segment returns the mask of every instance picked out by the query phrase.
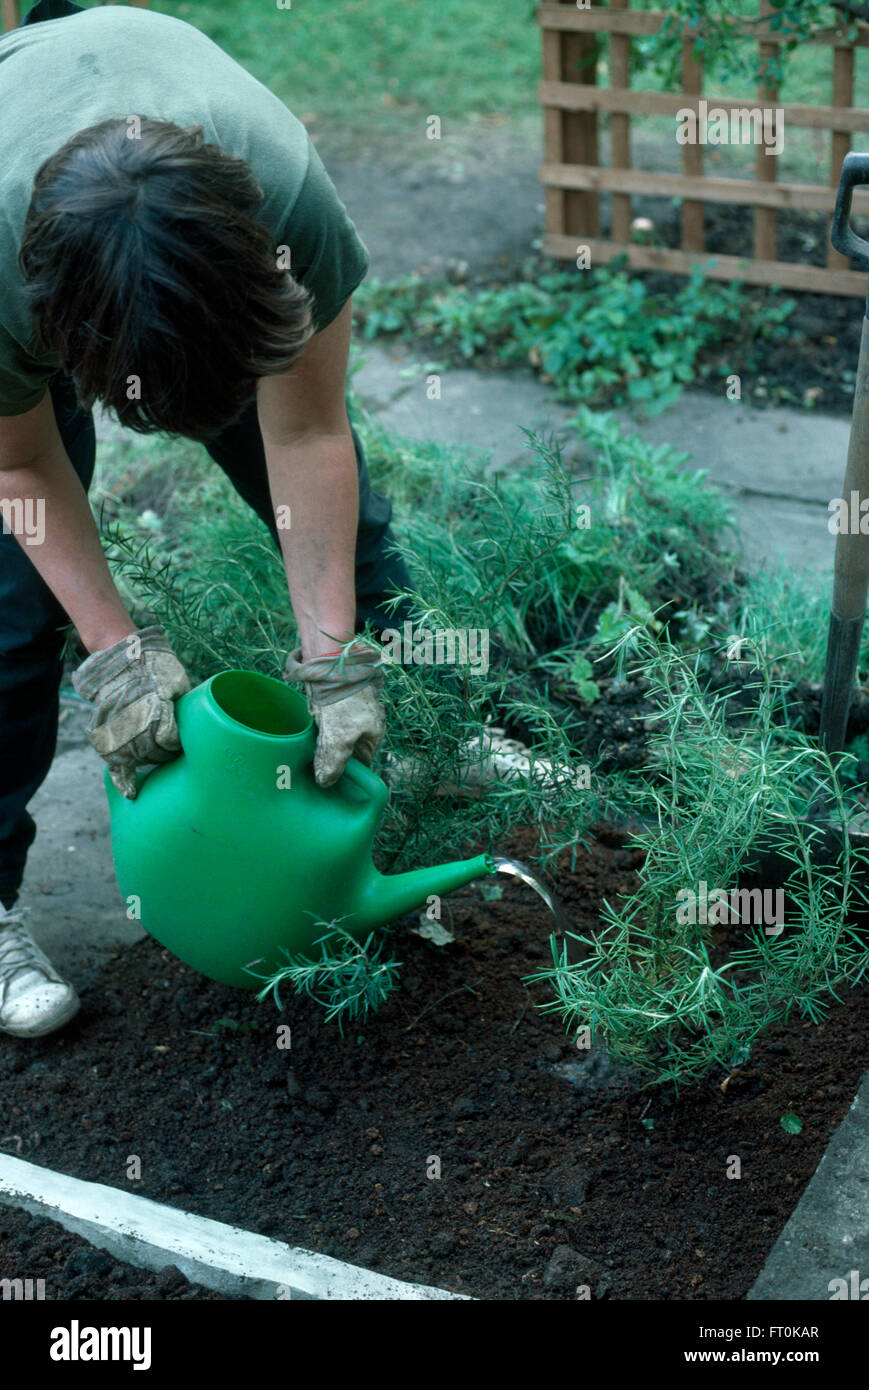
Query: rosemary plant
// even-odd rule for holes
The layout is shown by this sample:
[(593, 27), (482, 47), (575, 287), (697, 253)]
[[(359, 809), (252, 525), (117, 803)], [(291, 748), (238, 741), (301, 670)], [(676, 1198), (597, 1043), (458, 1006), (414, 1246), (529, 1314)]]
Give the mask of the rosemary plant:
[(384, 939), (374, 946), (374, 932), (363, 942), (358, 941), (338, 922), (332, 922), (316, 943), (320, 948), (320, 959), (287, 955), (287, 964), (270, 976), (256, 997), (261, 1001), (271, 992), (278, 1006), (282, 1007), (280, 986), (289, 983), (298, 994), (311, 998), (325, 1010), (326, 1022), (336, 1020), (343, 1036), (344, 1020), (357, 1020), (380, 1008), (396, 989), (401, 962), (392, 957), (383, 960)]
[[(728, 716), (726, 695), (710, 695), (697, 679), (697, 660), (637, 629), (632, 635), (641, 652), (639, 663), (656, 706), (649, 776), (624, 783), (621, 791), (643, 827), (632, 839), (646, 854), (637, 889), (622, 903), (605, 904), (600, 931), (579, 939), (585, 958), (571, 963), (566, 943), (552, 941), (553, 965), (531, 978), (550, 982), (556, 998), (542, 1007), (560, 1012), (569, 1031), (585, 1026), (604, 1038), (611, 1053), (650, 1071), (653, 1082), (694, 1083), (712, 1071), (726, 1076), (748, 1059), (756, 1036), (796, 1012), (817, 1022), (843, 987), (860, 981), (869, 963), (869, 943), (855, 923), (855, 914), (868, 903), (857, 868), (866, 869), (865, 852), (853, 850), (845, 833), (837, 863), (816, 854), (820, 831), (812, 808), (823, 803), (833, 827), (845, 828), (851, 813), (840, 780), (840, 767), (806, 738), (775, 718), (783, 696), (780, 669), (768, 656), (765, 637), (755, 618), (749, 621), (757, 700), (750, 722), (735, 727)], [(763, 923), (727, 922), (678, 910), (681, 902), (701, 885), (731, 893), (751, 877), (760, 847), (786, 867), (782, 891), (788, 919), (771, 933)]]

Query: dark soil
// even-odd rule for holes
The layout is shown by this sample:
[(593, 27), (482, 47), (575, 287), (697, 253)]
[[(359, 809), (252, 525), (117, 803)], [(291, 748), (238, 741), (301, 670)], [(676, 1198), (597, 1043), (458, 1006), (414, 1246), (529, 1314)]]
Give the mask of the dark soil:
[[(648, 680), (627, 673), (622, 677), (595, 675), (601, 696), (589, 705), (562, 683), (546, 680), (546, 697), (553, 714), (577, 749), (598, 774), (644, 768), (648, 777), (648, 740), (657, 706), (650, 697)], [(734, 731), (751, 718), (759, 697), (757, 672), (722, 659), (703, 684), (710, 700), (723, 697), (725, 723)], [(801, 679), (785, 690), (777, 717), (786, 717), (789, 726), (815, 738), (819, 733), (822, 696), (822, 684)], [(848, 715), (846, 746), (869, 730), (869, 696), (863, 688), (855, 687)], [(532, 743), (536, 732), (519, 714), (510, 713), (501, 717), (508, 735)], [(869, 783), (869, 761), (860, 757), (853, 771), (846, 769), (843, 776), (859, 783)], [(530, 692), (519, 679), (507, 687), (506, 694), (519, 702)], [(544, 679), (531, 672), (526, 678), (533, 696), (541, 697)]]
[(0, 1206), (0, 1278), (34, 1280), (29, 1291), (34, 1299), (55, 1300), (167, 1300), (177, 1301), (222, 1300), (224, 1296), (190, 1281), (173, 1265), (155, 1272), (128, 1265), (69, 1232), (52, 1220), (33, 1216), (13, 1208)]
[[(787, 321), (788, 334), (779, 341), (764, 344), (759, 365), (743, 373), (743, 391), (754, 407), (786, 403), (810, 406), (826, 413), (851, 414), (864, 307), (860, 298), (833, 295), (803, 294), (788, 290), (777, 290), (776, 297), (793, 299), (797, 305)], [(779, 212), (777, 231), (778, 259), (804, 266), (825, 266), (828, 247), (830, 219), (825, 214), (788, 210)], [(706, 244), (710, 254), (750, 254), (753, 243), (753, 210), (747, 207), (721, 204), (705, 206)], [(679, 209), (669, 206), (660, 228), (662, 243), (673, 246), (680, 245)], [(746, 293), (762, 300), (767, 291), (748, 287)]]
[[(682, 1094), (645, 1087), (638, 1074), (575, 1048), (554, 1016), (537, 1012), (549, 991), (522, 980), (548, 963), (551, 919), (529, 890), (511, 883), (500, 900), (485, 900), (474, 886), (447, 899), (455, 944), (439, 949), (404, 931), (396, 935), (395, 952), (404, 963), (398, 991), (379, 1014), (341, 1034), (312, 1002), (285, 998), (285, 1010), (196, 976), (150, 939), (108, 961), (96, 986), (84, 993), (82, 1015), (59, 1035), (30, 1043), (4, 1038), (0, 1053), (5, 1126), (22, 1158), (85, 1178), (123, 1187), (129, 1154), (142, 1160), (138, 1193), (405, 1279), (434, 1284), (485, 1299), (571, 1299), (586, 1284), (594, 1297), (622, 1300), (706, 1300), (742, 1297), (750, 1287), (856, 1091), (865, 1061), (869, 990), (855, 990), (817, 1029), (795, 1020), (756, 1045), (751, 1062), (721, 1090), (721, 1076)], [(639, 860), (620, 834), (610, 833), (556, 878), (572, 931), (593, 929), (601, 901), (631, 891)], [(97, 1275), (63, 1257), (50, 1274), (55, 1296), (111, 1297)], [(790, 1110), (804, 1121), (800, 1135), (785, 1134), (779, 1119)], [(135, 1273), (139, 1297), (165, 1297), (158, 1286), (142, 1294), (148, 1276)], [(292, 1028), (289, 1052), (275, 1045), (281, 1023)], [(741, 1160), (741, 1179), (726, 1176), (734, 1154)], [(19, 1269), (22, 1249), (14, 1242), (9, 1259)], [(63, 1249), (54, 1231), (43, 1239)]]

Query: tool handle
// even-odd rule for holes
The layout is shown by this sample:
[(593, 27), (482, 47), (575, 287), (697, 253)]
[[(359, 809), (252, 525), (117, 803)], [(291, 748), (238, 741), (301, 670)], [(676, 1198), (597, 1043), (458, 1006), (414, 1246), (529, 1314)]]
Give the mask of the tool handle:
[(851, 152), (846, 155), (842, 166), (831, 230), (831, 240), (834, 248), (857, 263), (860, 268), (869, 270), (869, 242), (855, 234), (850, 225), (850, 219), (853, 190), (857, 186), (869, 184), (869, 153)]

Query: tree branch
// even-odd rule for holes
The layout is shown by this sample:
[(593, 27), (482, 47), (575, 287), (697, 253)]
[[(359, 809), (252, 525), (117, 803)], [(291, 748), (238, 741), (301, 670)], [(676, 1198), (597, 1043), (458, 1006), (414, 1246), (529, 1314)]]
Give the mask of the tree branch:
[(848, 15), (853, 18), (862, 20), (869, 21), (869, 4), (864, 4), (856, 3), (856, 0), (830, 0), (832, 8)]

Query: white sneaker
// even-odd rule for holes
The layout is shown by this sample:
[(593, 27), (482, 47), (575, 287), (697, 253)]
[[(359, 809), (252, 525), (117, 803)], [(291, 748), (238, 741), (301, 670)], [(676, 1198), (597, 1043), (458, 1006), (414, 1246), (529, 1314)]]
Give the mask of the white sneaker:
[[(445, 781), (432, 789), (435, 795), (479, 797), (487, 784), (498, 781), (520, 781), (530, 779), (550, 787), (567, 783), (579, 782), (582, 772), (567, 765), (558, 766), (549, 758), (533, 758), (524, 743), (506, 737), (502, 728), (487, 724), (481, 734), (464, 745), (463, 755), (457, 771), (458, 779)], [(412, 782), (420, 767), (415, 759), (396, 759), (390, 756), (386, 759), (394, 781), (408, 780)]]
[(75, 989), (61, 978), (23, 924), (23, 916), (28, 909), (4, 909), (0, 903), (0, 1032), (23, 1038), (39, 1037), (52, 1032), (70, 1021), (80, 1009), (80, 1002)]

